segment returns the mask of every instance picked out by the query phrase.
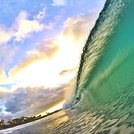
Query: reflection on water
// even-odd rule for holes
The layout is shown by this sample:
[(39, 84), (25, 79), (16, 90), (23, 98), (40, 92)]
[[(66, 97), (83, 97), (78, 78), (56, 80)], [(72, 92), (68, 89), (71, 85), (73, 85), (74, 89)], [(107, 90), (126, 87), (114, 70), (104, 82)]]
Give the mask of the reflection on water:
[(47, 134), (51, 133), (53, 129), (58, 127), (59, 125), (68, 121), (69, 119), (65, 112), (64, 111), (60, 111), (60, 112), (54, 114), (42, 119), (29, 123), (22, 125), (16, 127), (3, 130), (0, 131), (0, 134), (45, 134), (43, 133)]
[[(133, 112), (134, 106), (133, 107), (134, 101), (133, 96), (134, 94), (129, 92), (128, 94), (124, 92), (120, 97), (118, 97), (116, 101), (111, 101), (111, 103), (107, 102), (103, 106), (103, 109), (101, 104), (100, 103), (100, 107), (103, 110), (97, 111), (96, 112), (96, 108), (95, 108), (89, 111), (81, 112), (83, 113), (71, 114), (75, 116), (69, 117), (68, 117), (64, 111), (61, 111), (45, 118), (31, 123), (26, 124), (9, 129), (0, 131), (0, 134), (134, 134), (134, 116)], [(129, 101), (124, 101), (127, 99)]]

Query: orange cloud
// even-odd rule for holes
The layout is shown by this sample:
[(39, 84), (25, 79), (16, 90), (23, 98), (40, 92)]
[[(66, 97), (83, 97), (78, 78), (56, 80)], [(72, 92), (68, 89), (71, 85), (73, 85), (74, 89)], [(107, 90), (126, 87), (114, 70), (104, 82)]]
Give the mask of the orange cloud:
[(62, 33), (61, 34), (64, 38), (68, 39), (69, 38), (77, 44), (80, 44), (81, 40), (83, 41), (83, 37), (84, 39), (85, 40), (89, 34), (89, 32), (92, 28), (94, 24), (94, 18), (93, 20), (94, 14), (85, 14), (87, 15), (83, 15), (79, 16), (81, 15), (71, 18), (69, 18), (65, 21), (64, 25), (64, 29)]
[(30, 65), (41, 60), (47, 59), (45, 60), (52, 59), (57, 52), (58, 54), (59, 49), (60, 49), (58, 45), (57, 46), (58, 42), (58, 41), (54, 39), (53, 39), (51, 40), (44, 41), (37, 45), (35, 49), (32, 51), (27, 52), (27, 55), (23, 61), (12, 69), (10, 71), (9, 75), (12, 76), (19, 72)]

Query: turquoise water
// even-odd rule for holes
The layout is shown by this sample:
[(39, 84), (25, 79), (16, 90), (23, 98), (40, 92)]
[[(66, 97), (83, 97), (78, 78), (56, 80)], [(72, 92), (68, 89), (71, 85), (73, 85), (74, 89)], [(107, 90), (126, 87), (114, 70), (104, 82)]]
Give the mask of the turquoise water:
[(81, 60), (78, 73), (76, 87), (71, 106), (72, 109), (76, 109), (80, 112), (87, 110), (92, 112), (96, 112), (96, 116), (105, 115), (104, 120), (105, 122), (109, 120), (116, 119), (118, 120), (122, 118), (128, 116), (122, 122), (121, 124), (131, 128), (132, 128), (134, 132), (134, 0), (107, 0), (107, 1), (96, 23), (89, 36), (82, 53)]

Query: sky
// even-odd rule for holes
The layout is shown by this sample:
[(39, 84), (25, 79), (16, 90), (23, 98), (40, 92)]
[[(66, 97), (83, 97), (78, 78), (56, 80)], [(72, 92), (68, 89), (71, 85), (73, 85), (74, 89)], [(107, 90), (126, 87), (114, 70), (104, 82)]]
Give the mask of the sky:
[(31, 116), (36, 115), (50, 110), (51, 111), (57, 108), (61, 108), (63, 103), (70, 97), (75, 88), (75, 83), (82, 49), (91, 30), (94, 25), (97, 18), (104, 5), (105, 0), (85, 0), (81, 1), (77, 0), (12, 0), (2, 0), (0, 6), (0, 118), (4, 118), (4, 119), (12, 117)]

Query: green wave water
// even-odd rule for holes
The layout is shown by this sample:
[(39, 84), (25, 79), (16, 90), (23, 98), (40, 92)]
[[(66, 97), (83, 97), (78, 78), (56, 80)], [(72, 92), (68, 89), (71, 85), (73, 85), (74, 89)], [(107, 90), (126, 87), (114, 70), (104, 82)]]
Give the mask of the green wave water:
[(134, 0), (107, 0), (105, 5), (94, 27), (91, 32), (85, 45), (81, 56), (81, 60), (78, 73), (76, 87), (72, 103), (72, 109), (76, 109), (79, 111), (88, 110), (96, 113), (97, 116), (105, 115), (105, 121), (112, 119), (117, 119), (125, 118), (121, 123), (125, 125), (125, 127), (131, 127), (134, 132)]

